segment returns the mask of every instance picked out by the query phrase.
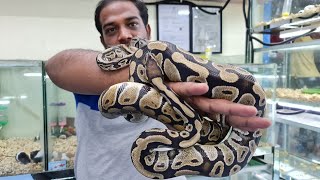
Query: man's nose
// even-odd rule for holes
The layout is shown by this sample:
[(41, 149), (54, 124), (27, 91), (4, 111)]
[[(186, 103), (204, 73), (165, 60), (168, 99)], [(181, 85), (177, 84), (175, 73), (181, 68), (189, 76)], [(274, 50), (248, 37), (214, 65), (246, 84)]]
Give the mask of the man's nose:
[(133, 36), (134, 35), (132, 35), (130, 30), (126, 28), (121, 28), (119, 31), (118, 40), (121, 44), (125, 44), (129, 43)]

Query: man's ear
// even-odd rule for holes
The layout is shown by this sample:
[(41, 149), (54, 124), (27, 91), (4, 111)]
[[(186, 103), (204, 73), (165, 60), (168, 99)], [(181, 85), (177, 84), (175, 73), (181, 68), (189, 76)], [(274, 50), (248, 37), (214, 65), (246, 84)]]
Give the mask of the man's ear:
[(151, 38), (151, 29), (149, 24), (146, 25), (147, 37), (149, 41)]
[(100, 41), (106, 50), (107, 47), (105, 43), (104, 44), (104, 39), (102, 35), (100, 37)]

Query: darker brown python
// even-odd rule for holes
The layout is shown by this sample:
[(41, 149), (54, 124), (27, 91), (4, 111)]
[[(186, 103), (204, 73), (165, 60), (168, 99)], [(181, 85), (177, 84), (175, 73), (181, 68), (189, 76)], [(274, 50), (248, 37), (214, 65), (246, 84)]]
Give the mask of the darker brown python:
[(116, 70), (130, 65), (129, 82), (120, 83), (112, 86), (102, 93), (99, 100), (99, 110), (106, 118), (113, 118), (123, 114), (130, 122), (137, 122), (144, 119), (144, 115), (151, 117), (165, 124), (172, 126), (176, 130), (162, 129), (152, 129), (143, 131), (132, 145), (131, 156), (132, 161), (137, 170), (146, 177), (157, 179), (162, 179), (185, 175), (200, 175), (212, 177), (223, 177), (235, 174), (245, 167), (252, 157), (258, 145), (261, 135), (261, 131), (250, 132), (230, 127), (226, 122), (223, 114), (200, 114), (172, 91), (164, 82), (199, 82), (208, 84), (210, 90), (203, 96), (214, 99), (223, 99), (242, 104), (254, 106), (258, 110), (257, 116), (263, 117), (266, 104), (264, 91), (255, 79), (252, 74), (236, 66), (219, 64), (201, 59), (169, 42), (155, 41), (149, 42), (135, 37), (129, 45), (120, 45), (109, 48), (97, 56), (97, 63), (103, 70)]

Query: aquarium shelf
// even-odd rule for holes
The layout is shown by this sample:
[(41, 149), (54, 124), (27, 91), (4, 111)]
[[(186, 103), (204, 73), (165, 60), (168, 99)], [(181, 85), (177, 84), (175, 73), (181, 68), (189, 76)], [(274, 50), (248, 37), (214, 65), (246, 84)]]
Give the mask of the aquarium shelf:
[(316, 163), (300, 158), (297, 156), (290, 154), (285, 151), (280, 150), (280, 154), (286, 154), (281, 156), (280, 162), (275, 164), (275, 169), (279, 169), (280, 173), (280, 176), (285, 179), (291, 179), (308, 180), (319, 179), (320, 173), (319, 175), (320, 169), (320, 165)]
[(298, 114), (293, 115), (295, 116), (289, 115), (276, 114), (276, 122), (283, 123), (289, 125), (295, 126), (296, 127), (303, 128), (318, 132), (320, 131), (320, 126), (319, 115), (307, 113), (302, 113)]
[[(259, 33), (270, 32), (275, 32), (287, 29), (299, 28), (313, 25), (318, 24), (320, 23), (320, 17), (318, 13), (320, 12), (320, 7), (318, 7), (312, 11), (304, 13), (290, 14), (292, 15), (276, 18), (268, 22), (262, 22), (257, 25), (252, 29), (253, 33)], [(311, 18), (306, 18), (306, 17), (310, 17)]]
[(263, 147), (258, 147), (255, 152), (254, 156), (262, 156), (266, 155), (273, 154), (273, 149), (272, 151), (273, 147), (271, 146), (261, 146)]

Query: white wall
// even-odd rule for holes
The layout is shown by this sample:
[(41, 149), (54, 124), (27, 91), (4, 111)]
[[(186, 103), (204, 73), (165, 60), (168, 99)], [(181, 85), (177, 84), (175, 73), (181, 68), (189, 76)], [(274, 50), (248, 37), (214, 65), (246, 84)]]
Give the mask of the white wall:
[(1, 31), (0, 36), (1, 41), (0, 46), (0, 59), (23, 59), (46, 60), (55, 53), (66, 48), (80, 48), (101, 49), (99, 37), (94, 28), (94, 24), (88, 19), (57, 18), (47, 17), (46, 18), (40, 17), (7, 16), (0, 16)]
[(230, 3), (223, 12), (223, 37), (222, 41), (223, 51), (223, 55), (229, 56), (234, 55), (244, 55), (245, 53), (245, 36), (246, 31), (244, 19), (242, 11), (242, 4), (237, 3), (237, 4)]
[(95, 29), (93, 17), (96, 2), (86, 2), (82, 0), (70, 0), (66, 1), (58, 0), (53, 1), (47, 0), (1, 0), (0, 11), (0, 40), (0, 59), (36, 59), (45, 60), (47, 59), (59, 51), (68, 48), (80, 48), (101, 49), (102, 47), (99, 40), (99, 35)]
[[(1, 0), (0, 11), (0, 59), (33, 59), (46, 60), (56, 53), (64, 49), (71, 48), (84, 48), (100, 50), (103, 48), (100, 43), (99, 39), (99, 35), (96, 30), (94, 24), (93, 15), (97, 0), (90, 1), (84, 0), (67, 0), (69, 1), (57, 0), (53, 1), (47, 0)], [(241, 4), (237, 3), (230, 3), (223, 13), (223, 56), (243, 55), (245, 51), (245, 28), (242, 13)], [(150, 22), (153, 29), (152, 38), (156, 39), (156, 29), (155, 8), (150, 6)]]

